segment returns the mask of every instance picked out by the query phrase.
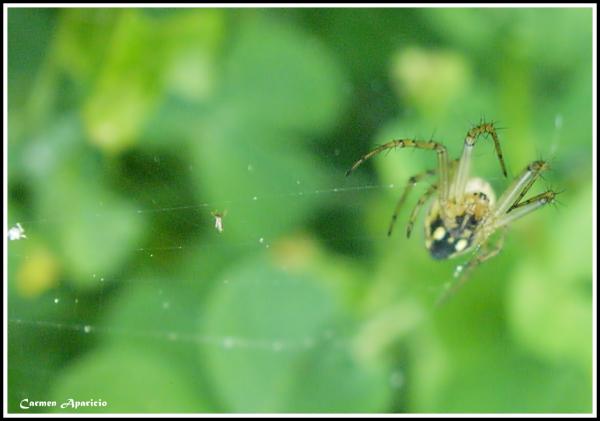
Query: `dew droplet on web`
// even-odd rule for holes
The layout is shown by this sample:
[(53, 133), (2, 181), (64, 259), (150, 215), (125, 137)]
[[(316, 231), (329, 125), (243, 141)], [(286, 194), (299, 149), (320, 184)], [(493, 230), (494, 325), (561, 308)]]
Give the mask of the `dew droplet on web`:
[(455, 270), (454, 272), (454, 276), (455, 278), (459, 277), (463, 270), (463, 266), (462, 265), (458, 265)]
[(85, 333), (90, 333), (92, 331), (92, 327), (89, 325), (85, 325), (83, 330), (84, 330)]
[(256, 197), (255, 195), (253, 198), (254, 201), (257, 201), (258, 199), (257, 195)]
[(54, 301), (55, 304), (59, 303), (60, 299), (59, 301), (59, 298), (55, 298)]
[(262, 236), (259, 240), (259, 243), (263, 244), (262, 243), (264, 242), (264, 238)]

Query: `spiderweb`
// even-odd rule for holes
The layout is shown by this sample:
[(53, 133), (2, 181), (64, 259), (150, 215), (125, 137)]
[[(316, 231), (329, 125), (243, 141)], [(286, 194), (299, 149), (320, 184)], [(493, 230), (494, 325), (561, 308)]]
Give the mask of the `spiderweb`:
[[(343, 177), (350, 164), (372, 144), (365, 142), (360, 151), (350, 147), (357, 138), (371, 139), (372, 133), (360, 127), (368, 118), (348, 127), (365, 132), (344, 143), (344, 133), (338, 133), (328, 145), (302, 158), (320, 159), (319, 167), (328, 173), (322, 177), (309, 171), (295, 173), (298, 150), (281, 148), (279, 131), (301, 132), (338, 120), (342, 102), (304, 99), (303, 84), (291, 95), (306, 112), (280, 113), (277, 94), (256, 114), (255, 81), (244, 78), (250, 68), (259, 82), (265, 68), (260, 51), (247, 54), (261, 26), (241, 37), (227, 79), (229, 89), (221, 100), (232, 101), (221, 110), (219, 101), (207, 118), (212, 123), (185, 128), (192, 134), (204, 130), (230, 140), (246, 136), (247, 126), (230, 128), (230, 120), (258, 122), (254, 131), (241, 153), (219, 163), (175, 159), (156, 138), (176, 138), (179, 132), (173, 129), (166, 137), (154, 125), (145, 135), (151, 144), (112, 161), (103, 156), (100, 174), (108, 178), (122, 170), (123, 185), (108, 185), (108, 190), (129, 199), (133, 206), (116, 208), (105, 195), (90, 191), (97, 203), (80, 209), (69, 200), (38, 215), (26, 197), (15, 200), (23, 213), (5, 222), (5, 232), (12, 232), (6, 253), (13, 270), (6, 283), (11, 285), (7, 322), (10, 337), (40, 341), (50, 349), (31, 362), (18, 356), (27, 352), (24, 340), (10, 350), (10, 372), (49, 378), (100, 346), (121, 341), (141, 344), (143, 350), (166, 349), (178, 356), (200, 349), (206, 383), (214, 382), (218, 397), (226, 402), (216, 410), (278, 410), (277, 406), (253, 408), (254, 400), (236, 387), (237, 377), (266, 378), (264, 385), (284, 383), (277, 371), (269, 372), (271, 361), (286, 361), (296, 357), (309, 368), (293, 377), (298, 381), (320, 371), (337, 373), (323, 390), (339, 389), (353, 378), (360, 393), (372, 389), (374, 396), (394, 396), (383, 404), (375, 399), (356, 407), (363, 410), (403, 409), (405, 379), (411, 374), (403, 364), (401, 339), (439, 314), (434, 302), (452, 281), (456, 261), (432, 263), (423, 244), (422, 233), (417, 229), (410, 240), (403, 238), (402, 225), (425, 183), (413, 191), (392, 238), (385, 236), (393, 207), (409, 176), (432, 166), (418, 151), (395, 152), (379, 158), (378, 177), (368, 175), (371, 162), (349, 178)], [(64, 275), (36, 246), (72, 228), (77, 223), (87, 226), (99, 225), (104, 232), (93, 232), (87, 237), (72, 233), (65, 238), (92, 243), (96, 235), (115, 239), (89, 256), (91, 262), (118, 247), (127, 260), (115, 270), (89, 270), (95, 264), (80, 263), (79, 274)], [(268, 148), (277, 148), (282, 164), (271, 166), (267, 179), (280, 179), (276, 187), (221, 189), (219, 177), (208, 178), (203, 163), (220, 176), (230, 170), (253, 180), (265, 175), (265, 160), (261, 160)], [(31, 260), (46, 262), (45, 271), (55, 274), (55, 284), (43, 285), (33, 298), (20, 297), (12, 287), (19, 282), (19, 268)], [(377, 99), (359, 113), (372, 113), (371, 128), (381, 126), (396, 99), (385, 82), (373, 81), (367, 95)], [(300, 59), (290, 69), (304, 67), (314, 53), (310, 39), (283, 38), (297, 47), (276, 44), (286, 31), (258, 39), (257, 45), (272, 41), (276, 57), (293, 50)], [(436, 136), (457, 156), (468, 122), (463, 114), (454, 118), (459, 136), (449, 135), (442, 126)], [(565, 118), (560, 113), (544, 126), (551, 135), (543, 150), (554, 156), (558, 150)], [(321, 89), (338, 84), (335, 73), (322, 84), (315, 76), (328, 73), (327, 61), (319, 59), (306, 79)], [(167, 121), (170, 128), (189, 125), (202, 108), (181, 109), (176, 101), (167, 105), (185, 117)], [(232, 152), (217, 141), (190, 154), (223, 157)], [(44, 194), (45, 199), (70, 198), (68, 188), (50, 183)], [(333, 91), (333, 98), (364, 96), (349, 84)], [(14, 384), (11, 393), (18, 398), (33, 397), (31, 387)], [(120, 244), (120, 239), (132, 226), (141, 232), (132, 243)], [(264, 122), (282, 124), (262, 139)], [(476, 150), (476, 159), (494, 157), (490, 149)], [(343, 412), (348, 401), (359, 401), (345, 396), (334, 407)], [(104, 129), (102, 116), (90, 124), (94, 130)], [(186, 83), (170, 88), (185, 98)], [(230, 116), (228, 112), (238, 106), (247, 114)], [(406, 131), (391, 126), (389, 139)], [(303, 390), (306, 403), (320, 398)], [(484, 176), (496, 185), (505, 182), (497, 176)], [(189, 186), (201, 180), (207, 192)], [(98, 90), (98, 103), (111, 103), (104, 96)], [(45, 156), (43, 147), (28, 156)], [(365, 375), (364, 367), (377, 371), (377, 375)], [(409, 111), (403, 117), (419, 125)], [(245, 97), (236, 98), (236, 92), (248, 89)], [(532, 159), (525, 145), (522, 159)], [(492, 95), (481, 103), (492, 103), (498, 95)], [(93, 166), (98, 157), (87, 151)], [(227, 401), (230, 394), (239, 396), (234, 403)], [(26, 156), (15, 165), (28, 164)], [(362, 390), (363, 384), (379, 385)], [(396, 153), (405, 157), (394, 162)], [(27, 169), (35, 174), (35, 163)], [(294, 84), (280, 83), (282, 89)]]
[[(392, 191), (400, 192), (404, 185), (400, 183), (396, 184), (366, 184), (354, 185), (350, 182), (343, 185), (317, 189), (302, 190), (259, 197), (249, 193), (249, 198), (191, 205), (171, 206), (135, 209), (131, 212), (137, 215), (148, 214), (164, 214), (174, 220), (180, 218), (195, 219), (194, 224), (207, 229), (214, 226), (215, 219), (210, 209), (229, 209), (239, 210), (264, 198), (275, 198), (279, 200), (298, 199), (308, 196), (324, 196), (328, 195), (345, 196), (342, 201), (356, 203), (368, 192)], [(124, 331), (118, 328), (97, 328), (91, 325), (83, 324), (70, 325), (58, 322), (26, 320), (17, 317), (9, 319), (9, 323), (34, 326), (51, 329), (68, 329), (84, 333), (101, 332), (105, 334), (132, 335), (136, 332)], [(245, 241), (237, 241), (233, 243), (217, 244), (212, 243), (205, 247), (217, 247), (243, 250), (244, 252), (255, 251), (266, 252), (271, 246), (271, 242), (258, 233)], [(176, 244), (153, 247), (137, 247), (132, 250), (148, 258), (154, 258), (163, 253), (178, 253), (192, 247), (188, 245), (180, 245)], [(62, 221), (58, 216), (31, 220), (24, 219), (18, 223), (24, 227), (23, 231), (27, 233), (27, 239), (34, 238), (39, 227)], [(338, 236), (320, 238), (322, 242), (335, 241), (347, 241), (369, 243), (383, 241), (387, 236), (364, 235), (366, 236), (342, 237)], [(226, 341), (219, 339), (199, 337), (187, 338), (174, 332), (163, 338), (171, 340), (184, 340), (223, 346)], [(235, 345), (230, 342), (228, 346), (242, 346), (263, 348), (269, 350), (272, 346), (249, 341), (235, 341)], [(101, 295), (107, 284), (106, 275), (100, 273), (92, 275)], [(48, 294), (47, 299), (56, 305), (79, 305), (79, 299), (75, 298), (70, 304)], [(96, 219), (110, 216), (110, 211), (101, 211), (81, 216), (85, 218)], [(229, 226), (226, 213), (221, 219), (225, 232)], [(15, 255), (13, 243), (9, 243), (8, 251), (9, 257)], [(20, 257), (27, 259), (27, 248)], [(139, 334), (152, 336), (152, 331)], [(344, 171), (339, 172), (342, 180)], [(126, 282), (125, 278), (118, 282)], [(168, 302), (163, 304), (168, 308)], [(159, 162), (158, 157), (154, 161)], [(227, 283), (227, 279), (221, 282)]]
[[(144, 279), (124, 273), (93, 273), (90, 287), (79, 290), (59, 285), (44, 292), (35, 302), (61, 309), (56, 318), (40, 319), (16, 312), (9, 312), (8, 323), (9, 331), (45, 337), (67, 334), (76, 337), (91, 337), (97, 340), (110, 339), (145, 340), (166, 345), (172, 344), (241, 352), (257, 352), (276, 355), (287, 353), (305, 353), (324, 345), (341, 349), (350, 349), (353, 336), (333, 326), (324, 326), (314, 333), (291, 339), (275, 335), (271, 337), (249, 337), (232, 335), (225, 330), (221, 333), (203, 333), (197, 330), (182, 330), (176, 325), (154, 329), (130, 327), (98, 321), (103, 319), (111, 301), (126, 284), (139, 284)], [(212, 238), (205, 246), (167, 237), (162, 244), (134, 248), (132, 252), (138, 255), (138, 269), (143, 272), (144, 263), (151, 264), (154, 260), (194, 252), (205, 247), (236, 255), (267, 255), (280, 239), (267, 237), (258, 231), (246, 239), (221, 241), (236, 220), (229, 215), (238, 215), (238, 220), (244, 221), (244, 209), (249, 206), (256, 206), (268, 199), (290, 202), (290, 207), (308, 197), (323, 197), (351, 208), (358, 208), (370, 193), (399, 195), (405, 183), (391, 184), (378, 184), (366, 183), (359, 177), (344, 179), (344, 169), (339, 169), (339, 185), (315, 187), (303, 185), (303, 180), (297, 180), (287, 192), (259, 195), (249, 191), (246, 197), (222, 201), (165, 206), (152, 199), (149, 207), (138, 207), (129, 211), (136, 218), (160, 216), (163, 220), (176, 225), (182, 221), (195, 227), (201, 235)], [(8, 259), (17, 257), (24, 261), (30, 259), (28, 241), (34, 241), (39, 232), (59, 224), (70, 223), (63, 217), (50, 215), (39, 219), (24, 219), (19, 221), (27, 237), (8, 243)], [(318, 236), (318, 241), (327, 247), (329, 243), (350, 243), (354, 245), (372, 245), (388, 240), (383, 229), (381, 235), (334, 235), (330, 233)], [(181, 306), (177, 298), (167, 296), (160, 284), (152, 284), (154, 311), (167, 313)], [(33, 375), (51, 375), (51, 371), (39, 366), (12, 363), (10, 372), (24, 372)], [(99, 205), (98, 210), (82, 214), (80, 218), (96, 221), (113, 216), (111, 210)], [(392, 389), (402, 387), (404, 374), (396, 368), (388, 373), (388, 387)], [(218, 274), (210, 286), (235, 288), (234, 282)], [(160, 176), (163, 164), (159, 154), (150, 158), (155, 172)], [(215, 226), (215, 213), (217, 209), (226, 211), (221, 215), (222, 233)], [(271, 279), (259, 279), (257, 287), (278, 281)], [(180, 282), (195, 282), (195, 275), (176, 280)], [(266, 208), (261, 212), (276, 217), (270, 209)], [(340, 154), (337, 148), (329, 157), (335, 157)], [(250, 163), (247, 168), (250, 173), (256, 163)], [(93, 312), (80, 309), (93, 307)]]
[[(335, 244), (351, 244), (337, 253), (349, 253), (352, 258), (361, 258), (361, 253), (389, 248), (393, 240), (385, 236), (391, 205), (405, 187), (405, 180), (390, 184), (365, 183), (365, 177), (344, 177), (345, 168), (341, 166), (336, 170), (340, 184), (325, 186), (305, 186), (302, 179), (297, 180), (284, 192), (267, 194), (251, 192), (244, 196), (221, 201), (196, 203), (159, 203), (152, 199), (148, 205), (128, 210), (136, 218), (160, 216), (168, 224), (179, 226), (183, 223), (195, 228), (200, 236), (209, 239), (205, 244), (190, 243), (187, 239), (165, 238), (160, 244), (135, 247), (130, 251), (137, 256), (138, 271), (145, 274), (144, 265), (148, 264), (150, 272), (154, 270), (153, 261), (168, 257), (169, 264), (186, 265), (185, 261), (178, 262), (177, 256), (193, 254), (202, 249), (217, 250), (231, 256), (234, 261), (243, 260), (244, 256), (270, 256), (282, 238), (266, 236), (258, 229), (246, 238), (224, 240), (233, 223), (244, 223), (244, 211), (249, 206), (258, 206), (269, 199), (287, 202), (291, 207), (311, 196), (347, 208), (352, 216), (360, 220), (359, 209), (376, 198), (383, 198), (385, 213), (367, 234), (321, 232), (313, 228), (312, 238), (326, 249)], [(9, 331), (45, 337), (64, 334), (81, 338), (89, 337), (96, 341), (124, 339), (128, 341), (142, 341), (166, 347), (191, 347), (222, 352), (248, 353), (250, 361), (258, 354), (268, 356), (309, 354), (325, 346), (343, 353), (355, 348), (356, 338), (362, 335), (369, 341), (369, 326), (363, 329), (324, 325), (311, 332), (292, 337), (275, 333), (270, 336), (234, 335), (225, 327), (207, 332), (202, 329), (178, 326), (177, 319), (169, 319), (158, 328), (130, 326), (106, 317), (113, 309), (111, 303), (127, 285), (145, 283), (144, 276), (116, 272), (112, 274), (94, 273), (90, 288), (79, 290), (58, 286), (57, 295), (52, 287), (37, 300), (61, 310), (56, 318), (40, 318), (9, 311), (8, 323)], [(435, 271), (437, 278), (423, 276), (403, 288), (408, 297), (420, 297), (426, 312), (418, 317), (412, 328), (436, 312), (435, 302), (452, 281), (452, 268), (456, 263), (443, 264)], [(8, 258), (17, 256), (24, 260), (29, 258), (27, 242), (34, 240), (39, 231), (57, 224), (70, 222), (50, 214), (43, 218), (9, 222), (9, 227), (19, 222), (28, 237), (8, 243)], [(191, 308), (180, 301), (181, 297), (165, 292), (169, 286), (150, 281), (148, 306), (154, 306), (153, 313), (167, 314), (181, 308), (184, 313)], [(211, 285), (200, 289), (200, 295), (211, 295), (214, 289), (236, 288), (236, 281), (229, 279), (226, 270), (219, 270), (208, 276)], [(387, 387), (391, 393), (404, 387), (406, 375), (403, 368), (392, 365), (385, 370)], [(410, 255), (427, 262), (429, 258), (422, 244), (422, 235), (417, 235), (410, 241), (401, 238), (403, 248), (410, 247)], [(10, 366), (9, 371), (38, 376), (52, 376), (53, 371), (40, 366), (30, 366), (21, 362)], [(100, 206), (97, 211), (85, 213), (79, 217), (96, 221), (112, 216), (111, 210)], [(164, 164), (159, 154), (149, 158), (154, 173), (160, 181)], [(254, 279), (252, 289), (277, 285), (277, 278)], [(197, 282), (197, 276), (184, 274), (176, 281), (185, 284)], [(556, 123), (552, 151), (558, 147), (560, 124)], [(273, 211), (266, 206), (261, 212), (274, 218), (279, 210)], [(341, 154), (337, 148), (325, 158), (335, 159)], [(248, 173), (261, 163), (248, 163)], [(284, 274), (288, 269), (284, 261), (279, 268)], [(222, 231), (215, 225), (217, 217), (221, 219)], [(170, 187), (166, 182), (159, 181), (166, 190)], [(405, 250), (389, 251), (401, 255)], [(94, 311), (81, 311), (86, 306)], [(362, 252), (352, 254), (355, 247)], [(29, 396), (26, 389), (21, 396)], [(401, 229), (395, 234), (402, 237)], [(140, 312), (139, 306), (131, 311)]]

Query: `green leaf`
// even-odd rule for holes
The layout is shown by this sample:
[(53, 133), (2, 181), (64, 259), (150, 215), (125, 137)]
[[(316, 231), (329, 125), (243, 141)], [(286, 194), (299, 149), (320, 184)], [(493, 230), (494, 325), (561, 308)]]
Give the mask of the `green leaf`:
[[(582, 413), (591, 411), (591, 380), (581, 371), (566, 364), (546, 364), (514, 347), (502, 332), (497, 331), (498, 336), (491, 343), (476, 333), (470, 347), (462, 347), (423, 336), (412, 343), (412, 363), (414, 380), (411, 384), (409, 412), (459, 413)], [(470, 326), (464, 324), (445, 334), (449, 336)], [(483, 341), (473, 346), (478, 337)]]
[(120, 15), (111, 39), (110, 48), (100, 70), (98, 78), (89, 97), (83, 106), (83, 116), (91, 141), (105, 151), (111, 153), (118, 152), (128, 147), (136, 141), (143, 126), (157, 105), (163, 90), (165, 64), (167, 56), (167, 50), (155, 23), (146, 18), (137, 10), (125, 10)]
[(168, 89), (183, 98), (193, 101), (200, 101), (208, 99), (213, 95), (220, 80), (217, 64), (217, 57), (222, 45), (225, 32), (225, 14), (223, 10), (215, 9), (197, 9), (184, 14), (180, 13), (166, 19), (160, 31), (167, 39), (167, 47), (169, 55), (165, 80)]
[[(100, 323), (100, 331), (106, 330), (109, 334), (102, 336), (103, 340), (108, 343), (159, 349), (171, 355), (174, 361), (174, 366), (181, 366), (194, 373), (194, 377), (200, 376), (199, 369), (189, 362), (195, 362), (196, 358), (195, 348), (190, 345), (196, 330), (198, 314), (201, 307), (203, 296), (197, 293), (190, 287), (167, 277), (159, 277), (155, 275), (138, 275), (129, 279), (115, 299), (111, 302), (106, 315)], [(110, 334), (114, 330), (131, 334)]]
[[(80, 287), (90, 287), (99, 285), (99, 280), (113, 281), (109, 275), (114, 275), (130, 255), (135, 252), (135, 246), (139, 241), (144, 230), (144, 219), (140, 217), (132, 203), (113, 194), (100, 185), (95, 185), (80, 178), (78, 169), (74, 168), (61, 176), (56, 184), (51, 198), (46, 198), (42, 209), (49, 215), (60, 215), (58, 219), (48, 228), (56, 239), (58, 249), (71, 280)], [(73, 194), (78, 198), (75, 202), (72, 198)]]
[[(546, 242), (551, 246), (543, 258), (523, 262), (517, 271), (509, 291), (510, 295), (509, 320), (516, 336), (523, 345), (538, 355), (551, 361), (561, 362), (568, 360), (578, 364), (582, 368), (591, 372), (592, 366), (592, 323), (593, 318), (592, 305), (592, 284), (593, 280), (592, 261), (592, 189), (589, 185), (576, 196), (570, 198), (568, 208), (561, 210), (559, 221), (555, 222)], [(557, 219), (558, 214), (548, 209), (547, 219)]]
[[(52, 397), (58, 404), (55, 412), (86, 413), (170, 413), (203, 412), (210, 411), (201, 394), (197, 393), (178, 371), (173, 369), (169, 360), (153, 354), (144, 348), (122, 347), (108, 347), (96, 350), (80, 358), (64, 370), (54, 385)], [(78, 401), (102, 400), (108, 404), (104, 406), (92, 406), (75, 409), (71, 407), (61, 408), (59, 406), (71, 400)]]
[(388, 384), (389, 376), (382, 366), (362, 364), (348, 346), (337, 346), (333, 344), (326, 344), (317, 347), (307, 354), (299, 363), (294, 374), (294, 383), (288, 396), (287, 412), (304, 413), (350, 413), (381, 412), (388, 406), (392, 391)]
[(107, 54), (114, 46), (106, 38), (112, 36), (119, 21), (122, 12), (118, 9), (90, 9), (86, 8), (78, 9), (61, 9), (59, 23), (54, 41), (53, 59), (57, 66), (68, 75), (81, 87), (89, 89), (103, 67)]
[(381, 409), (386, 396), (384, 383), (376, 370), (362, 367), (347, 345), (337, 346), (341, 315), (333, 297), (321, 286), (321, 281), (303, 272), (289, 272), (275, 267), (262, 256), (233, 268), (225, 275), (229, 283), (220, 285), (210, 297), (202, 324), (202, 334), (213, 338), (212, 344), (200, 350), (217, 390), (228, 411), (241, 412), (336, 411), (365, 411)]
[(260, 18), (253, 20), (248, 19), (242, 23), (232, 50), (226, 60), (223, 74), (224, 92), (223, 104), (227, 107), (233, 107), (241, 113), (246, 121), (277, 128), (300, 130), (313, 134), (320, 132), (331, 127), (341, 113), (346, 99), (343, 90), (343, 76), (333, 58), (318, 40), (291, 27)]
[(37, 210), (41, 222), (33, 227), (39, 232), (51, 238), (61, 259), (61, 264), (69, 275), (68, 279), (81, 287), (98, 286), (101, 278), (109, 280), (135, 250), (135, 245), (139, 244), (145, 225), (145, 217), (137, 212), (134, 202), (116, 194), (105, 185), (102, 176), (103, 167), (98, 155), (93, 155), (82, 141), (81, 129), (76, 119), (70, 118), (60, 122), (48, 134), (40, 135), (27, 151), (25, 164), (32, 176), (36, 178)]

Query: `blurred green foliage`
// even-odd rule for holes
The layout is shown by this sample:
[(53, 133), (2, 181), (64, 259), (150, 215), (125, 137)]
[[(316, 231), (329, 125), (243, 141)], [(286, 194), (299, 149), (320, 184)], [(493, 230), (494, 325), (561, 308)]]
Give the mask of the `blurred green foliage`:
[[(20, 401), (105, 400), (108, 406), (55, 412), (591, 412), (592, 394), (592, 10), (588, 9), (34, 9), (8, 9), (9, 227), (21, 221), (28, 238), (8, 244), (8, 411), (43, 412), (45, 408), (20, 409)], [(457, 157), (467, 129), (484, 116), (507, 128), (500, 133), (508, 168), (513, 176), (533, 159), (550, 158), (553, 170), (533, 193), (550, 186), (563, 191), (556, 207), (539, 211), (514, 224), (502, 254), (478, 269), (468, 284), (442, 308), (433, 306), (459, 261), (432, 262), (419, 231), (408, 241), (399, 223), (393, 238), (384, 237), (390, 215), (406, 178), (436, 164), (426, 152), (403, 150), (372, 160), (349, 179), (342, 176), (355, 159), (375, 145), (397, 137), (436, 137)], [(475, 173), (488, 178), (499, 193), (508, 183), (500, 176), (491, 145), (482, 142), (475, 157)], [(223, 233), (215, 231), (211, 211), (226, 211)]]

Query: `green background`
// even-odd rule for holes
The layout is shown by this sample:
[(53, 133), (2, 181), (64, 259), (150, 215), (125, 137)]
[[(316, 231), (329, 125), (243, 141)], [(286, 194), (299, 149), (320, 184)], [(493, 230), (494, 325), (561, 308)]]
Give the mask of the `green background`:
[[(592, 9), (479, 9), (8, 9), (8, 225), (22, 224), (28, 239), (8, 242), (8, 411), (37, 412), (18, 408), (21, 401), (105, 400), (107, 408), (63, 409), (69, 412), (586, 412), (592, 411)], [(390, 239), (385, 234), (396, 201), (409, 176), (436, 165), (434, 153), (402, 149), (374, 158), (346, 179), (344, 173), (358, 157), (380, 143), (399, 137), (433, 138), (446, 144), (452, 157), (459, 156), (466, 131), (483, 118), (497, 122), (510, 178), (535, 159), (548, 159), (553, 167), (529, 194), (551, 188), (562, 192), (555, 203), (512, 224), (502, 254), (477, 269), (467, 284), (442, 307), (434, 303), (463, 259), (433, 261), (424, 246), (421, 218), (410, 241), (403, 229), (411, 207), (428, 182), (417, 185)], [(490, 181), (499, 194), (508, 184), (499, 171), (491, 142), (483, 139), (475, 151), (474, 172)], [(225, 212), (222, 234), (214, 228), (213, 211)]]

